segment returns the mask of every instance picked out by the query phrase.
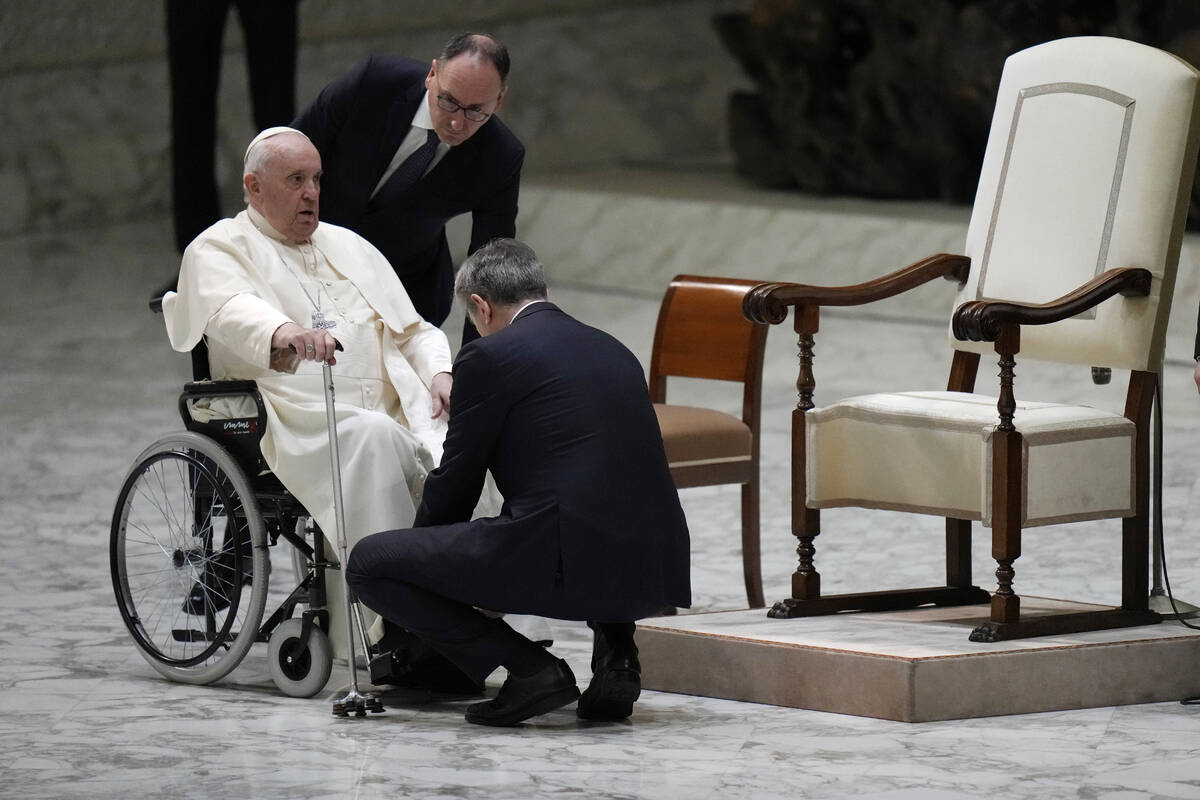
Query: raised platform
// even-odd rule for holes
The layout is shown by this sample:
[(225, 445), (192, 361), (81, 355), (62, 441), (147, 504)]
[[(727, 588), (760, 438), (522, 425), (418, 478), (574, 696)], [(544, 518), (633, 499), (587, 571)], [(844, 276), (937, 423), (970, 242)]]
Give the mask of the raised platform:
[[(1150, 626), (988, 644), (968, 642), (969, 631), (987, 617), (986, 606), (972, 606), (775, 620), (767, 618), (764, 609), (660, 617), (639, 622), (638, 640), (646, 689), (912, 722), (967, 718), (1155, 702), (1200, 695), (1200, 633), (1172, 621)], [(1023, 611), (1028, 614), (1094, 609), (1082, 604), (1024, 596)]]

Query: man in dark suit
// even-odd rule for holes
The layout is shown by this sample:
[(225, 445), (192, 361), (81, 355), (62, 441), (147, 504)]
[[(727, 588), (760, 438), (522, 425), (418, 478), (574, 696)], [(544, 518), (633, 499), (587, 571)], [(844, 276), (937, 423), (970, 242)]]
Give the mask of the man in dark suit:
[[(523, 146), (495, 115), (506, 96), (509, 59), (505, 46), (488, 35), (464, 33), (453, 37), (432, 64), (392, 56), (372, 55), (324, 89), (310, 107), (292, 123), (317, 145), (325, 170), (322, 188), (322, 218), (355, 231), (379, 248), (400, 277), (419, 314), (439, 326), (452, 308), (453, 265), (445, 234), (447, 220), (468, 212), (473, 218), (470, 253), (493, 238), (514, 236)], [(463, 338), (474, 338), (476, 332), (467, 325)]]
[[(633, 621), (670, 606), (690, 606), (689, 536), (639, 361), (610, 335), (578, 322), (547, 301), (542, 267), (527, 245), (501, 238), (476, 251), (459, 270), (454, 290), (482, 337), (462, 347), (454, 366), (448, 434), (441, 466), (428, 476), (414, 528), (379, 533), (360, 541), (350, 556), (346, 578), (360, 600), (394, 624), (412, 633), (480, 684), (499, 665), (509, 674), (495, 699), (469, 706), (466, 719), (479, 724), (510, 725), (569, 703), (580, 695), (568, 664), (478, 609), (588, 621), (594, 632), (593, 676), (576, 712), (590, 719), (624, 719), (641, 691)], [(505, 500), (499, 517), (470, 520), (488, 469)]]

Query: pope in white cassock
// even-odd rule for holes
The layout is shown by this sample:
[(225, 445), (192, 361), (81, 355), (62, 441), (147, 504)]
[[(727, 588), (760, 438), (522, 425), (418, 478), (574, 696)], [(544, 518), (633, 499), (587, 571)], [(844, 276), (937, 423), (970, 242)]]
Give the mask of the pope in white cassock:
[[(386, 259), (368, 242), (350, 230), (318, 221), (321, 166), (319, 153), (305, 135), (291, 128), (271, 128), (257, 135), (246, 151), (243, 183), (249, 207), (234, 218), (219, 221), (197, 237), (183, 254), (177, 293), (167, 293), (162, 304), (170, 342), (177, 351), (189, 351), (204, 337), (207, 341), (212, 379), (255, 379), (266, 406), (268, 426), (260, 444), (264, 459), (283, 484), (302, 502), (327, 536), (329, 554), (337, 556), (327, 429), (321, 363), (329, 358), (333, 369), (348, 548), (371, 532), (411, 527), (425, 476), (440, 461), (451, 383), (451, 354), (446, 335), (418, 315)], [(332, 642), (338, 656), (345, 656), (344, 607), (340, 572), (330, 572), (328, 590)], [(345, 348), (334, 357), (335, 339)]]

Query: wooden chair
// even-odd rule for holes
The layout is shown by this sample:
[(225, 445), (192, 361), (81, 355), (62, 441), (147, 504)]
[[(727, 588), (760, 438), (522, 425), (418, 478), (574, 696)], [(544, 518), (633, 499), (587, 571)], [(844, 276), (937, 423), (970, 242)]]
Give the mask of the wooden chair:
[[(741, 508), (743, 572), (749, 606), (757, 609), (764, 606), (760, 559), (759, 524), (759, 467), (762, 364), (768, 325), (748, 322), (741, 310), (746, 291), (757, 284), (750, 280), (679, 275), (670, 283), (660, 308), (650, 366), (649, 389), (662, 432), (667, 457), (677, 488), (741, 483)], [(666, 403), (666, 378), (670, 376), (740, 382), (743, 386), (741, 419), (717, 410)]]
[[(987, 601), (990, 595), (970, 582), (971, 521), (991, 527), (998, 589), (990, 596), (990, 619), (970, 634), (975, 642), (1146, 624), (1160, 619), (1148, 606), (1149, 480), (1149, 422), (1196, 160), (1198, 72), (1174, 56), (1140, 44), (1098, 36), (1052, 41), (1015, 54), (1006, 61), (963, 256), (939, 254), (872, 282), (846, 288), (764, 283), (746, 297), (745, 312), (754, 321), (780, 323), (792, 308), (799, 341), (799, 403), (793, 414), (793, 531), (799, 543), (791, 597), (775, 605), (770, 616), (780, 617)], [(813, 341), (821, 307), (859, 305), (894, 295), (940, 276), (959, 282), (951, 328), (952, 361), (947, 391), (873, 395), (846, 399), (820, 409), (814, 405)], [(900, 510), (946, 517), (946, 586), (822, 596), (814, 559), (821, 509), (838, 505)], [(1122, 517), (1122, 594), (1120, 607), (1084, 613), (1023, 617), (1013, 586), (1024, 526)], [(1018, 355), (1070, 365), (1104, 366), (1131, 371), (1123, 415), (1081, 406), (1017, 401), (1013, 370)], [(998, 398), (973, 394), (980, 354), (993, 348), (999, 357)]]

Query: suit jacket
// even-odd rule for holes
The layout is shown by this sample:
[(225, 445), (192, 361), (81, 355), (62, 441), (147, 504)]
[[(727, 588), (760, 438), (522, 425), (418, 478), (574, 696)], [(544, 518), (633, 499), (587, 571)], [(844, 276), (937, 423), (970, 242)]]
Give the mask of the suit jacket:
[(321, 219), (355, 230), (382, 252), (400, 277), (419, 314), (437, 326), (448, 316), (452, 301), (453, 265), (445, 234), (445, 222), (461, 214), (472, 213), (473, 222), (469, 253), (496, 237), (514, 237), (520, 175), (525, 148), (499, 119), (493, 116), (467, 141), (450, 149), (437, 165), (408, 191), (395, 196), (369, 198), (406, 134), (424, 93), (428, 64), (409, 59), (377, 55), (366, 58), (342, 77), (329, 84), (292, 125), (309, 136), (321, 154), (324, 170), (320, 203)]
[[(685, 518), (667, 464), (660, 433), (639, 361), (610, 335), (576, 321), (549, 302), (524, 309), (506, 329), (463, 346), (455, 362), (449, 426), (442, 463), (426, 480), (410, 551), (421, 555), (422, 584), (435, 591), (483, 608), (567, 619), (626, 621), (651, 615), (667, 606), (690, 606), (690, 544)], [(505, 501), (500, 516), (469, 521), (489, 468)]]

